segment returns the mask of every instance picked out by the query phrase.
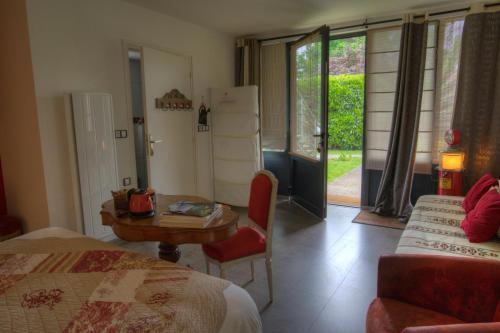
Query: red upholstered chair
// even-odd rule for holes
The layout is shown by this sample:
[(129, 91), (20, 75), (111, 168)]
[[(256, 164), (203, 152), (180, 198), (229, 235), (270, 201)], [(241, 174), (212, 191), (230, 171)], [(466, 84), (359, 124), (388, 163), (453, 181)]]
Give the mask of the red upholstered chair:
[(378, 296), (369, 306), (366, 322), (366, 333), (376, 333), (400, 332), (407, 333), (431, 333), (500, 332), (500, 261), (483, 259), (429, 255), (392, 255), (380, 257), (378, 272)]
[(20, 235), (22, 230), (21, 221), (17, 218), (7, 215), (7, 208), (5, 191), (2, 173), (1, 160), (0, 161), (0, 242)]
[(254, 259), (265, 258), (265, 262), (267, 271), (267, 276), (270, 300), (272, 301), (273, 297), (272, 284), (272, 228), (275, 212), (278, 182), (273, 173), (263, 170), (256, 173), (251, 183), (250, 196), (248, 210), (249, 226), (242, 227), (238, 227), (236, 234), (229, 239), (209, 244), (202, 245), (202, 248), (205, 255), (207, 268), (207, 273), (210, 274), (210, 263), (217, 265), (220, 270), (220, 277), (225, 279), (225, 271), (227, 267), (244, 261), (250, 261), (252, 280), (254, 279)]

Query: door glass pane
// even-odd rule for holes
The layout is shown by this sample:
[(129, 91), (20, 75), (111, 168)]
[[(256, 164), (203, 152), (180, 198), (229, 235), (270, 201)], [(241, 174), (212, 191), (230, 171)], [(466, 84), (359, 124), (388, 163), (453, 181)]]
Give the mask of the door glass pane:
[(291, 144), (292, 152), (298, 155), (315, 160), (320, 160), (320, 153), (318, 150), (321, 140), (321, 110), (321, 56), (322, 48), (320, 36), (318, 33), (291, 47), (291, 109), (292, 113), (291, 122), (292, 140)]

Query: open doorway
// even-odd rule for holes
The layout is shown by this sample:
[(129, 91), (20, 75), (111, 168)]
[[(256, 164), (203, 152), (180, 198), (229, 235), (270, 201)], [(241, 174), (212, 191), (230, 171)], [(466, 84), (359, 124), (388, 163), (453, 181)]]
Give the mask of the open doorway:
[(142, 63), (142, 55), (140, 50), (133, 49), (129, 49), (128, 52), (130, 83), (130, 89), (132, 112), (133, 131), (135, 154), (137, 184), (137, 188), (146, 189), (148, 186), (147, 147), (146, 146), (146, 136), (143, 100)]
[(365, 61), (366, 35), (353, 35), (330, 38), (329, 49), (328, 104), (328, 142), (327, 185), (327, 203), (354, 206), (360, 206), (361, 202), (363, 127), (364, 119)]
[(126, 151), (130, 159), (134, 158), (137, 180), (136, 184), (132, 175), (130, 185), (141, 188), (152, 187), (159, 193), (168, 195), (182, 193), (188, 195), (193, 195), (197, 193), (197, 180), (194, 112), (178, 107), (176, 103), (169, 107), (164, 106), (164, 99), (179, 98), (189, 100), (192, 106), (192, 58), (188, 56), (142, 45), (124, 42), (124, 50), (126, 59), (125, 74), (127, 88), (127, 98), (130, 110), (130, 127), (133, 134), (133, 140), (130, 144), (130, 149)]

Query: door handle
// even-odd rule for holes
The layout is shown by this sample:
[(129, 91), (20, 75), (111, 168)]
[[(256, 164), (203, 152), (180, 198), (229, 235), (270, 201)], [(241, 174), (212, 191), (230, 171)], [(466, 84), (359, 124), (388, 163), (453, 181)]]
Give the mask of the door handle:
[(154, 156), (154, 144), (163, 142), (163, 140), (154, 140), (151, 134), (149, 136), (149, 145), (148, 143), (149, 150), (149, 154), (150, 156)]
[(321, 153), (324, 148), (324, 141), (325, 133), (320, 133), (322, 134), (316, 134), (312, 136), (314, 137), (321, 138), (320, 142), (318, 142), (316, 149), (318, 153)]

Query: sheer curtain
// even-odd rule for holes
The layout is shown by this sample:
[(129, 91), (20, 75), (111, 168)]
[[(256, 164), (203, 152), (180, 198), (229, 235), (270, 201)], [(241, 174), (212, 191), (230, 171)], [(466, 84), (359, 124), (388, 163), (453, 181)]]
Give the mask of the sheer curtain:
[(269, 45), (263, 45), (261, 49), (261, 80), (260, 84), (261, 90), (261, 116), (262, 138), (262, 149), (269, 151), (285, 151), (287, 144), (286, 99), (287, 76), (286, 71), (286, 43), (277, 43)]
[[(367, 74), (366, 81), (367, 85), (366, 102), (366, 168), (372, 170), (384, 170), (389, 145), (392, 121), (397, 88), (396, 84), (401, 42), (401, 26), (385, 28), (370, 30), (367, 36)], [(415, 173), (430, 174), (432, 170), (432, 157), (434, 113), (436, 55), (437, 35), (438, 26), (437, 22), (429, 22), (426, 45), (425, 67), (417, 146), (417, 151), (415, 159)]]
[(438, 164), (439, 152), (445, 149), (447, 145), (444, 140), (444, 134), (452, 125), (452, 119), (455, 106), (456, 91), (457, 85), (459, 64), (460, 60), (461, 43), (464, 20), (464, 18), (455, 18), (453, 19), (447, 19), (440, 22), (438, 52), (437, 51), (438, 58), (436, 76), (436, 99), (433, 126), (432, 160), (434, 164)]

